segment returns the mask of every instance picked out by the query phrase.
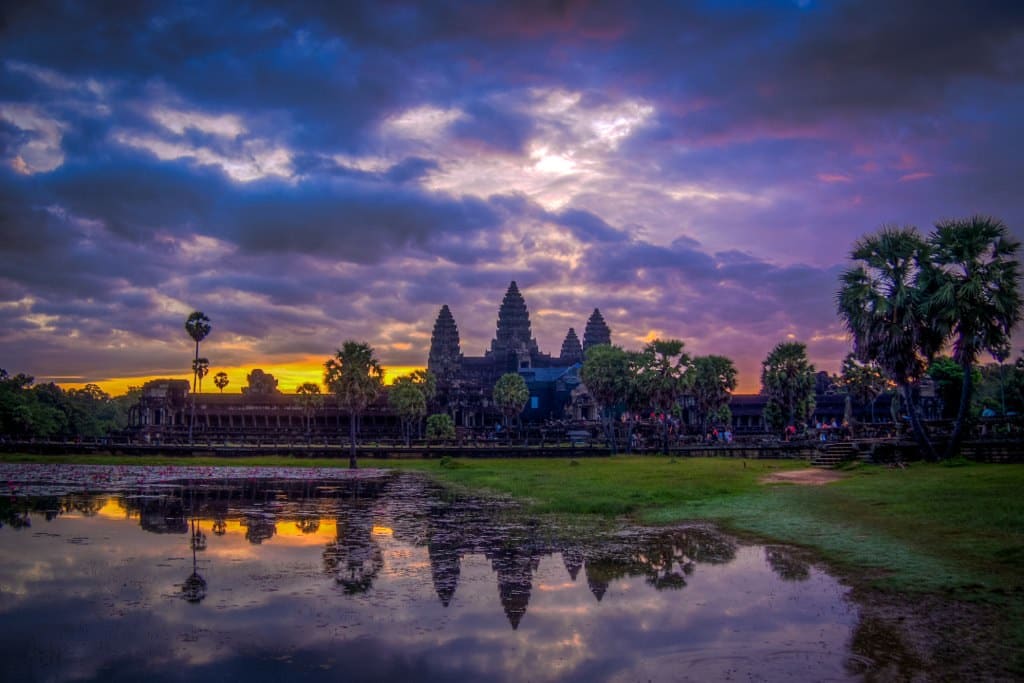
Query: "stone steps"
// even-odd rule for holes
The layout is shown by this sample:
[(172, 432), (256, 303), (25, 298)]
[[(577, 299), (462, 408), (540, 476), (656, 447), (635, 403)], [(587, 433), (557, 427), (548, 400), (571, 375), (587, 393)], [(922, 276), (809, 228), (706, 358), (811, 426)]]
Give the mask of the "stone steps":
[(824, 443), (811, 460), (810, 464), (814, 467), (827, 468), (835, 468), (850, 460), (856, 459), (860, 453), (854, 444), (847, 442)]

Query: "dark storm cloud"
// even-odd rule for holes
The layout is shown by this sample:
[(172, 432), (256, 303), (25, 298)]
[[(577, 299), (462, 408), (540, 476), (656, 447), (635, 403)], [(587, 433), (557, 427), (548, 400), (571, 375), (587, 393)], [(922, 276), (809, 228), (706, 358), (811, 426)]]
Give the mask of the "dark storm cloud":
[(485, 202), (471, 198), (455, 199), (399, 189), (347, 183), (307, 183), (297, 188), (285, 187), (252, 194), (244, 193), (231, 211), (233, 223), (227, 235), (244, 250), (266, 253), (282, 251), (319, 254), (357, 263), (377, 263), (410, 246), (425, 247), (444, 234), (480, 231), (497, 227), (500, 218)]

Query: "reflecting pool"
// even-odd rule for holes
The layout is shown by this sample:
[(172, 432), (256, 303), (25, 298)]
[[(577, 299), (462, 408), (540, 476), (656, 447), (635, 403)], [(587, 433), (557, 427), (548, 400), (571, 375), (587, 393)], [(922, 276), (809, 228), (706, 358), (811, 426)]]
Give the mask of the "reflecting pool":
[(508, 503), (451, 496), (419, 476), (384, 472), (293, 469), (0, 466), (0, 635), (0, 679), (21, 681), (116, 680), (303, 680), (446, 681), (829, 680), (858, 678), (864, 665), (849, 649), (858, 614), (841, 583), (784, 547), (751, 545), (704, 526), (629, 528), (581, 539), (518, 514)]

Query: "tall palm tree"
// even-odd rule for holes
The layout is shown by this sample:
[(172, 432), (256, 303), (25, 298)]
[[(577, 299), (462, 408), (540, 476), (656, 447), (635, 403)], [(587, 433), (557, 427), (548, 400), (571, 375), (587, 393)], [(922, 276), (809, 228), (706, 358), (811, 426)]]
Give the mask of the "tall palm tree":
[(964, 375), (959, 407), (952, 434), (945, 453), (946, 458), (951, 456), (959, 446), (973, 391), (972, 370), (982, 351), (998, 357), (1008, 346), (1013, 328), (1021, 318), (1022, 305), (1020, 264), (1016, 256), (1021, 244), (1010, 235), (1007, 226), (997, 219), (984, 216), (973, 216), (969, 218), (940, 222), (929, 239), (935, 269), (930, 271), (928, 307), (929, 314), (943, 332), (949, 334), (953, 341), (953, 358), (961, 367)]
[(836, 297), (837, 311), (852, 337), (855, 356), (862, 362), (875, 361), (892, 381), (900, 388), (916, 438), (929, 459), (935, 459), (935, 450), (916, 410), (911, 386), (924, 372), (926, 361), (937, 353), (943, 341), (943, 334), (929, 323), (924, 304), (925, 295), (922, 280), (930, 280), (929, 247), (914, 227), (885, 226), (879, 231), (856, 241), (850, 258), (861, 263), (841, 274), (841, 286)]
[(350, 468), (356, 468), (356, 419), (379, 394), (383, 385), (384, 371), (374, 356), (373, 348), (366, 343), (347, 340), (325, 364), (324, 383), (336, 397), (339, 407), (349, 413), (350, 422)]
[(195, 343), (195, 355), (193, 363), (194, 376), (192, 390), (191, 413), (188, 436), (190, 445), (192, 442), (195, 414), (195, 393), (197, 389), (199, 354), (199, 346), (201, 341), (207, 337), (211, 330), (210, 320), (203, 312), (193, 311), (186, 320), (184, 326), (186, 331)]

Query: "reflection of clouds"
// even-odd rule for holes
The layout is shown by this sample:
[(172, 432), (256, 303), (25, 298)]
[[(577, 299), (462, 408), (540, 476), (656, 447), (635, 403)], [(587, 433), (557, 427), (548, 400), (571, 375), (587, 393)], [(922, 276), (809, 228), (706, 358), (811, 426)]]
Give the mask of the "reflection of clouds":
[[(295, 516), (278, 516), (276, 535), (257, 547), (246, 540), (241, 516), (227, 510), (224, 535), (213, 534), (214, 517), (203, 520), (198, 529), (207, 535), (207, 549), (198, 555), (198, 571), (210, 586), (205, 601), (190, 605), (177, 596), (193, 565), (187, 536), (143, 532), (138, 521), (99, 515), (33, 523), (60, 537), (38, 536), (0, 528), (0, 584), (20, 589), (0, 605), (0, 642), (23, 643), (25, 638), (41, 638), (25, 616), (44, 600), (46, 613), (58, 615), (56, 627), (71, 632), (112, 633), (124, 642), (97, 647), (72, 647), (75, 670), (93, 678), (111, 661), (138, 658), (140, 672), (153, 665), (177, 667), (201, 677), (224, 667), (279, 666), (283, 678), (292, 664), (335, 662), (332, 671), (360, 672), (357, 678), (392, 679), (398, 676), (452, 680), (633, 680), (673, 670), (703, 671), (713, 678), (727, 669), (757, 673), (749, 664), (786, 652), (808, 652), (829, 671), (838, 666), (855, 614), (843, 601), (845, 589), (814, 569), (806, 582), (786, 582), (769, 570), (761, 547), (733, 547), (731, 562), (698, 562), (683, 591), (657, 591), (649, 581), (650, 567), (662, 568), (667, 557), (678, 563), (680, 554), (716, 559), (721, 546), (698, 534), (698, 543), (635, 550), (610, 577), (600, 604), (583, 576), (570, 577), (584, 557), (582, 549), (568, 549), (564, 555), (538, 541), (535, 528), (455, 515), (432, 527), (412, 503), (381, 498), (330, 518), (321, 517), (313, 533), (303, 534)], [(345, 595), (323, 571), (323, 552), (329, 541), (338, 548), (344, 569), (353, 557), (372, 578), (364, 593)], [(500, 581), (519, 588), (530, 586), (528, 607), (513, 631), (495, 586)], [(510, 544), (504, 555), (487, 548), (496, 543)], [(68, 553), (68, 537), (87, 539)], [(792, 671), (793, 661), (780, 662), (778, 671)], [(431, 572), (455, 563), (436, 577)], [(466, 537), (476, 546), (460, 547)]]

